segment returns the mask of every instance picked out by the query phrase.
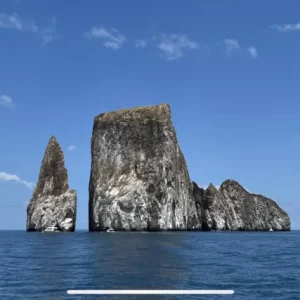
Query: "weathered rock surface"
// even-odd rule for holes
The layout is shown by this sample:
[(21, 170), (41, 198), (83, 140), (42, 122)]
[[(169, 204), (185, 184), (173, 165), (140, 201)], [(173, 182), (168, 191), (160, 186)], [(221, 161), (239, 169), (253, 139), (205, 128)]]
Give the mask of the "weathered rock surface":
[(27, 231), (41, 231), (50, 226), (57, 226), (60, 231), (75, 231), (76, 215), (76, 208), (77, 194), (75, 190), (69, 190), (67, 170), (64, 165), (64, 156), (60, 146), (54, 136), (52, 136), (47, 146), (40, 171), (38, 183), (34, 191), (33, 196), (27, 207)]
[(112, 226), (116, 230), (179, 230), (200, 229), (200, 224), (193, 197), (193, 187), (189, 177), (185, 160), (178, 144), (175, 130), (172, 123), (169, 105), (159, 105), (155, 106), (127, 109), (101, 114), (94, 119), (92, 142), (92, 162), (89, 189), (89, 231), (102, 231)]
[(274, 201), (261, 195), (251, 194), (246, 190), (237, 182), (233, 180), (226, 180), (221, 185), (219, 190), (211, 184), (206, 190), (199, 188), (194, 182), (194, 196), (199, 217), (201, 215), (202, 229), (205, 230), (235, 230), (258, 231), (263, 231), (270, 230), (279, 231), (290, 230), (291, 225), (290, 220), (286, 212), (281, 209)]

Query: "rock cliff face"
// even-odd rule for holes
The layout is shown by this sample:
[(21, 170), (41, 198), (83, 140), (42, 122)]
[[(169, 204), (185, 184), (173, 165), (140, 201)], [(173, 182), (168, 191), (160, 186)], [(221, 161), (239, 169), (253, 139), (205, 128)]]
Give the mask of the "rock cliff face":
[(77, 195), (75, 190), (69, 190), (67, 170), (64, 165), (64, 156), (60, 146), (54, 136), (52, 136), (46, 149), (39, 175), (39, 179), (32, 198), (27, 207), (27, 231), (41, 231), (52, 225), (57, 226), (60, 231), (75, 231), (76, 213), (76, 205)]
[(201, 189), (194, 182), (194, 196), (197, 208), (198, 214), (201, 218), (202, 226), (203, 230), (236, 230), (259, 231), (264, 231), (268, 230), (281, 231), (290, 230), (291, 225), (290, 220), (286, 212), (281, 209), (274, 201), (261, 195), (251, 194), (246, 190), (237, 182), (233, 180), (227, 180), (222, 183), (219, 190), (215, 188), (212, 184), (205, 190)]
[(105, 230), (111, 226), (116, 230), (179, 230), (200, 229), (200, 222), (193, 197), (193, 187), (188, 174), (186, 163), (177, 141), (175, 130), (172, 123), (169, 104), (122, 110), (101, 114), (94, 119), (92, 142), (92, 162), (89, 189), (89, 231), (100, 231)]

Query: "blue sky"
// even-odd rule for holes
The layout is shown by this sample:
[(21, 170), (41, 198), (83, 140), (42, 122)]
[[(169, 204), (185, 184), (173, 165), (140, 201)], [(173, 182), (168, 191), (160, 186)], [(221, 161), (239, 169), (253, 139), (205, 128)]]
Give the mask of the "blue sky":
[(300, 229), (300, 100), (299, 70), (300, 28), (300, 1), (147, 1), (34, 1), (2, 0), (0, 4), (0, 128), (1, 143), (0, 152), (0, 229), (25, 229), (26, 217), (26, 206), (38, 177), (40, 166), (48, 140), (52, 134), (56, 135), (64, 151), (70, 186), (78, 191), (78, 207), (77, 228), (87, 228), (88, 204), (88, 186), (90, 167), (90, 141), (94, 116), (107, 111), (123, 108), (164, 103), (170, 103), (179, 141), (187, 161), (191, 178), (201, 186), (206, 186), (211, 182), (218, 186), (225, 179), (235, 179), (252, 192), (263, 194), (277, 201), (291, 216), (293, 229)]

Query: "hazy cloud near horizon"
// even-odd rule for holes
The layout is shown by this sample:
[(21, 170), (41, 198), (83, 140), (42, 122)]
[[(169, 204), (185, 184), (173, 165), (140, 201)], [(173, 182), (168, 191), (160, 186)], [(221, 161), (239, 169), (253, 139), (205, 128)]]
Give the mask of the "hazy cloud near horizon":
[(35, 187), (35, 183), (29, 182), (20, 178), (20, 177), (14, 174), (10, 174), (5, 172), (0, 172), (0, 181), (12, 181), (23, 185), (29, 189), (33, 190)]

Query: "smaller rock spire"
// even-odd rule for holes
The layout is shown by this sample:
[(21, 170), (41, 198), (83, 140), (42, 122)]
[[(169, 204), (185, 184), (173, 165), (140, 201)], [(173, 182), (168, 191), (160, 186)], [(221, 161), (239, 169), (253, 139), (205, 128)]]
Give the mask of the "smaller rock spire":
[(207, 190), (212, 192), (217, 191), (219, 190), (211, 183), (210, 183), (207, 189)]
[(37, 187), (36, 185), (35, 195), (59, 195), (65, 192), (69, 189), (68, 182), (68, 176), (67, 171), (64, 164), (64, 155), (62, 150), (55, 136), (52, 135), (48, 143), (44, 156), (41, 167)]
[(76, 191), (73, 190), (69, 191), (68, 176), (64, 163), (64, 154), (55, 136), (52, 135), (49, 141), (43, 158), (38, 181), (33, 196), (28, 205), (27, 210), (27, 231), (42, 231), (47, 227), (52, 225), (56, 226), (63, 231), (74, 231), (75, 227), (76, 213), (76, 204), (77, 196)]
[(58, 143), (56, 138), (55, 135), (52, 135), (49, 141), (49, 143), (54, 142)]

